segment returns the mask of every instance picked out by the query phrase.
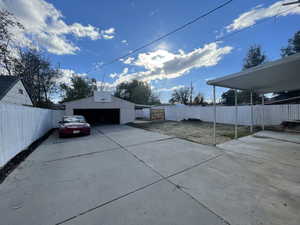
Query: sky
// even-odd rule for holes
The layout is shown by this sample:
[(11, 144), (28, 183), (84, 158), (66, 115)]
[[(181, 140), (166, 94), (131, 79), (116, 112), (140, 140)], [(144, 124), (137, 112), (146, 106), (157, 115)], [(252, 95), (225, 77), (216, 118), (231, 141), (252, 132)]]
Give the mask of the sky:
[[(225, 2), (227, 0), (191, 0), (187, 1), (175, 0), (91, 0), (87, 1), (77, 0), (68, 1), (48, 0), (0, 0), (0, 8), (12, 12), (15, 16), (25, 27), (25, 31), (13, 30), (15, 41), (23, 47), (35, 47), (44, 52), (54, 65), (59, 65), (63, 74), (59, 81), (69, 83), (72, 75), (94, 78), (108, 90), (113, 90), (119, 83), (136, 79), (147, 82), (151, 85), (152, 89), (160, 98), (162, 102), (168, 102), (172, 91), (181, 87), (188, 86), (193, 82), (195, 94), (202, 93), (206, 99), (212, 99), (212, 88), (206, 84), (207, 80), (241, 71), (244, 58), (250, 46), (256, 44), (261, 46), (269, 61), (280, 59), (280, 49), (286, 46), (289, 38), (299, 29), (300, 7), (290, 6), (282, 6), (282, 2), (290, 2), (290, 0), (279, 1), (275, 0), (234, 0), (226, 6), (180, 31), (152, 45), (129, 57), (124, 58), (112, 64), (102, 67), (102, 65), (135, 49), (167, 33)], [(218, 98), (225, 89), (217, 87)]]

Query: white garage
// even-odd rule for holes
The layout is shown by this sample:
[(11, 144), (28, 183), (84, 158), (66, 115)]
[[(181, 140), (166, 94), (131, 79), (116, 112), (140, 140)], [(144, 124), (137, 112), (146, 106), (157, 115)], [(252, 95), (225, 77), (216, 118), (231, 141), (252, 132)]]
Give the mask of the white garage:
[(134, 121), (135, 117), (135, 104), (113, 96), (110, 92), (100, 92), (96, 91), (93, 96), (85, 98), (64, 103), (65, 105), (65, 115), (82, 115), (86, 118), (89, 123), (94, 124), (125, 124)]

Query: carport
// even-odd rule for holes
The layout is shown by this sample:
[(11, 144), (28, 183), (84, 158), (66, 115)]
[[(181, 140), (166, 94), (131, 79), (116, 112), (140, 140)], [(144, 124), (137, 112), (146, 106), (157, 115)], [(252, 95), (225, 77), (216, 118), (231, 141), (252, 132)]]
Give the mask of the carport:
[(134, 121), (135, 117), (135, 104), (113, 96), (110, 92), (99, 92), (95, 91), (93, 96), (72, 101), (64, 103), (66, 107), (65, 114), (68, 115), (82, 115), (86, 118), (89, 123), (94, 124), (125, 124)]
[[(300, 78), (299, 74), (300, 68), (300, 53), (294, 55), (255, 67), (249, 69), (241, 72), (229, 75), (223, 77), (208, 81), (207, 84), (213, 86), (214, 119), (213, 134), (214, 144), (216, 144), (216, 86), (233, 89), (235, 90), (235, 138), (239, 137), (237, 133), (238, 119), (237, 94), (237, 90), (247, 90), (251, 93), (250, 97), (251, 111), (251, 124), (250, 129), (253, 133), (253, 98), (252, 100), (253, 93), (257, 93), (261, 94), (262, 100), (262, 106), (264, 107), (264, 95), (267, 93), (289, 91), (297, 90), (300, 89)], [(262, 128), (264, 131), (264, 109), (262, 111)]]

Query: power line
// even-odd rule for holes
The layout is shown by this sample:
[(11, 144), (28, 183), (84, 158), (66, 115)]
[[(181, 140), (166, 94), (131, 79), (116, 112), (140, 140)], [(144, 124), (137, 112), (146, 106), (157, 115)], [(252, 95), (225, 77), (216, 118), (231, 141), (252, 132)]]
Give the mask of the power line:
[(285, 6), (297, 4), (300, 4), (300, 0), (296, 0), (298, 1), (284, 3), (281, 5)]
[[(282, 14), (283, 14), (296, 8), (298, 8), (298, 6), (294, 7), (292, 7), (288, 9), (278, 13), (275, 15), (271, 17), (264, 20), (259, 21), (254, 24), (251, 26), (245, 28), (228, 34), (214, 40), (214, 42), (222, 41), (229, 38), (253, 28), (254, 27), (261, 24), (268, 22), (272, 19), (275, 18), (275, 19)], [(201, 79), (203, 78), (201, 77), (199, 77), (199, 78), (193, 81), (194, 85)]]
[[(294, 7), (293, 7), (283, 11), (271, 17), (264, 20), (262, 20), (258, 22), (257, 22), (251, 26), (248, 27), (237, 31), (232, 33), (230, 33), (227, 35), (225, 35), (222, 37), (215, 39), (215, 42), (222, 41), (238, 34), (246, 31), (253, 28), (254, 27), (258, 25), (263, 24), (270, 21), (271, 19), (275, 18), (275, 19), (279, 16), (296, 8), (298, 8), (298, 6)], [(193, 82), (196, 83), (200, 80), (200, 79), (200, 78)]]
[(126, 54), (116, 58), (108, 62), (101, 65), (98, 69), (100, 69), (106, 66), (116, 62), (122, 59), (132, 55), (137, 52), (138, 52), (143, 49), (175, 33), (186, 28), (187, 27), (201, 19), (202, 19), (220, 9), (224, 7), (233, 1), (234, 0), (229, 0), (225, 2), (211, 10), (199, 16), (194, 19), (175, 29), (143, 45), (142, 46), (135, 49)]
[[(216, 42), (225, 40), (240, 33), (244, 32), (258, 25), (265, 23), (274, 18), (276, 19), (279, 16), (296, 8), (298, 8), (298, 6), (296, 6), (283, 11), (269, 18), (257, 22), (251, 26), (244, 28), (235, 32), (230, 33), (214, 40)], [(134, 53), (133, 51), (121, 57), (119, 57), (106, 64), (103, 64), (99, 67), (101, 68), (104, 66), (108, 65), (120, 60), (121, 59), (127, 57), (144, 48), (156, 42), (157, 41), (161, 40), (165, 35), (164, 35), (160, 37), (161, 39), (159, 39), (159, 38), (151, 42), (149, 42), (147, 46), (145, 45), (141, 47), (134, 50)], [(207, 14), (214, 10), (215, 11), (220, 8), (223, 7), (231, 2), (233, 0), (226, 2), (225, 3), (210, 11), (206, 13)], [(194, 84), (198, 82), (200, 79), (201, 78), (194, 80)], [(197, 20), (199, 20), (201, 16), (193, 20), (199, 19)], [(206, 14), (201, 15), (203, 16)], [(191, 20), (189, 23), (192, 22)], [(170, 31), (168, 34), (171, 33)], [(182, 28), (184, 26), (183, 24)]]

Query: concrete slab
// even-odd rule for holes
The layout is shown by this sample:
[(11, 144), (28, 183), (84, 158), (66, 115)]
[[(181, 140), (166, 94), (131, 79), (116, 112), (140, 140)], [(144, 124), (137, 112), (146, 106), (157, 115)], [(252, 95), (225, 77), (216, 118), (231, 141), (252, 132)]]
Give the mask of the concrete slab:
[(72, 142), (85, 140), (93, 138), (98, 138), (100, 136), (104, 136), (95, 129), (93, 127), (91, 130), (91, 134), (87, 136), (76, 136), (64, 138), (59, 138), (58, 136), (58, 132), (56, 129), (54, 132), (47, 140), (45, 140), (43, 144), (50, 144), (63, 143), (67, 143)]
[(259, 137), (263, 137), (276, 139), (284, 141), (292, 142), (300, 144), (300, 134), (296, 133), (287, 132), (283, 132), (265, 131), (262, 131), (255, 133), (254, 136)]
[(83, 215), (81, 215), (65, 223), (67, 225), (97, 225), (101, 224), (110, 225), (152, 225), (156, 224), (163, 225), (224, 225), (224, 221), (202, 206), (169, 183), (165, 181), (161, 181), (143, 190), (139, 191), (132, 195), (126, 197), (110, 204), (94, 210)]
[(246, 154), (250, 155), (254, 157), (259, 157), (276, 162), (282, 163), (294, 166), (300, 168), (300, 144), (290, 142), (286, 142), (274, 139), (266, 138), (257, 138), (252, 136), (248, 136), (238, 139), (239, 140), (234, 140), (218, 145), (218, 147), (229, 151)]
[(280, 225), (299, 225), (300, 217), (300, 175), (298, 169), (294, 167), (277, 163), (272, 163), (269, 161), (241, 154), (234, 153), (224, 154), (216, 159), (210, 161), (197, 167), (175, 176), (170, 179), (206, 206), (229, 222), (232, 225), (250, 225), (257, 224)]
[(26, 160), (41, 161), (49, 161), (63, 159), (69, 157), (79, 156), (83, 154), (87, 154), (98, 153), (100, 152), (114, 149), (119, 148), (119, 145), (104, 136), (97, 136), (97, 138), (80, 139), (80, 141), (76, 140), (72, 142), (71, 140), (66, 142), (59, 143), (53, 144), (47, 144), (39, 146), (31, 156)]
[(118, 143), (123, 146), (129, 146), (151, 142), (159, 140), (171, 138), (170, 136), (165, 135), (154, 132), (150, 132), (145, 130), (131, 127), (123, 125), (124, 126), (101, 126), (97, 127), (98, 130)]
[(129, 131), (136, 130), (140, 130), (140, 129), (125, 125), (99, 125), (101, 126), (96, 126), (95, 128), (105, 134), (109, 134), (119, 132)]
[(214, 147), (199, 144), (176, 138), (170, 139), (151, 143), (129, 147), (127, 149), (154, 169), (160, 173), (165, 176), (169, 176), (173, 174), (206, 161), (219, 155), (223, 153), (221, 151)]
[(92, 155), (40, 164), (35, 163), (20, 167), (11, 174), (0, 186), (0, 206), (1, 222), (5, 221), (5, 224), (14, 225), (22, 224), (25, 225), (52, 225), (94, 207), (150, 184), (160, 179), (160, 177), (132, 156), (123, 150), (114, 150)]

